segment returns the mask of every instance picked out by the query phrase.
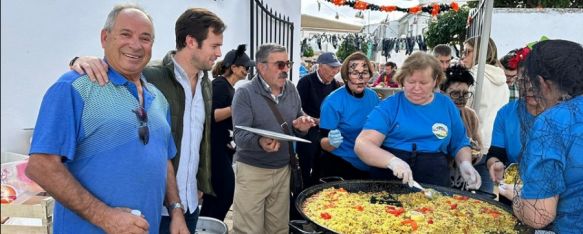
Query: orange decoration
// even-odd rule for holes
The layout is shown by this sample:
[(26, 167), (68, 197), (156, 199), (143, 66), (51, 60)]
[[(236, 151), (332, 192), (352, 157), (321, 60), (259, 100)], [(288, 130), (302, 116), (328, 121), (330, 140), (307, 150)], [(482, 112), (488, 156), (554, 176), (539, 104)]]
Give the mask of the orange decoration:
[(440, 10), (440, 6), (437, 4), (433, 4), (431, 14), (433, 16), (437, 16), (439, 14)]
[(417, 13), (421, 12), (422, 9), (421, 6), (417, 6), (409, 8), (409, 13), (413, 14), (417, 14)]
[(381, 11), (390, 12), (394, 11), (398, 8), (395, 6), (381, 6), (380, 9)]
[(334, 0), (332, 1), (333, 3), (334, 4), (338, 6), (341, 6), (346, 2), (343, 0)]
[(361, 10), (366, 10), (368, 6), (368, 3), (366, 2), (360, 1), (356, 1), (354, 5), (354, 9)]
[(459, 10), (459, 4), (455, 2), (452, 2), (450, 6), (451, 6), (452, 9), (456, 12), (460, 11)]

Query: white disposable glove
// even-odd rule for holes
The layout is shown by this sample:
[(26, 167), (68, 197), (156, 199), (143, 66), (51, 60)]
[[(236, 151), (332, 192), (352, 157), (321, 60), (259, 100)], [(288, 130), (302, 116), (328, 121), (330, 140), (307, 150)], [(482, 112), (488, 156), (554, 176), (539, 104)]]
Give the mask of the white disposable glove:
[(464, 161), (460, 164), (459, 169), (461, 174), (463, 178), (466, 182), (466, 187), (469, 189), (478, 189), (481, 185), (481, 178), (479, 174), (476, 169), (472, 166), (471, 162), (467, 161)]
[(339, 130), (337, 129), (333, 129), (335, 130), (331, 130), (328, 134), (329, 144), (337, 148), (340, 146), (343, 141), (343, 138)]
[(410, 167), (406, 162), (395, 156), (388, 162), (387, 166), (388, 168), (393, 171), (393, 175), (401, 179), (403, 184), (407, 184), (412, 187), (413, 178), (412, 171)]
[(500, 196), (501, 195), (512, 201), (517, 195), (518, 197), (522, 188), (522, 185), (512, 184), (506, 184), (502, 182), (503, 183), (500, 183), (498, 187)]

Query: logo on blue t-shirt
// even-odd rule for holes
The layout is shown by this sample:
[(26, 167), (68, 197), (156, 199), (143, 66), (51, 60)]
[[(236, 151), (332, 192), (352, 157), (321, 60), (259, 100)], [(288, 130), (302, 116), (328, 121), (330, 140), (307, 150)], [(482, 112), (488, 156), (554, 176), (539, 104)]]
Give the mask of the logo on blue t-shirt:
[(443, 139), (447, 137), (448, 133), (448, 127), (445, 125), (441, 123), (435, 123), (434, 125), (433, 123), (432, 130), (433, 134), (439, 139)]

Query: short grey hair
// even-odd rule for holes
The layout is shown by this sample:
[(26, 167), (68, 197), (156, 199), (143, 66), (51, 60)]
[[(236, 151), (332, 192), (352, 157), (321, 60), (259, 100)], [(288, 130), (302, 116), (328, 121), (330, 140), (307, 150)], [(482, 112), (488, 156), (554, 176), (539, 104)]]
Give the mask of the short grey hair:
[(266, 63), (270, 54), (275, 53), (287, 52), (287, 50), (285, 47), (278, 44), (272, 43), (268, 43), (260, 46), (257, 52), (256, 51), (255, 59), (257, 63)]
[(153, 27), (153, 22), (152, 18), (143, 8), (136, 4), (118, 4), (110, 11), (107, 17), (103, 30), (105, 30), (110, 33), (112, 29), (116, 22), (116, 19), (120, 12), (126, 9), (135, 9), (144, 13), (148, 18), (152, 24)]

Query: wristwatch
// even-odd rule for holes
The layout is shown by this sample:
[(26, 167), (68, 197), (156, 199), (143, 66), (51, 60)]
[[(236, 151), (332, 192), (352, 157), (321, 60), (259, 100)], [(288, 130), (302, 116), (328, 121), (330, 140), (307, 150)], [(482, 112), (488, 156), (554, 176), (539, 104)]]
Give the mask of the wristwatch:
[(168, 212), (172, 212), (175, 209), (179, 208), (183, 210), (184, 212), (184, 208), (183, 205), (179, 202), (176, 202), (172, 203), (167, 206)]

